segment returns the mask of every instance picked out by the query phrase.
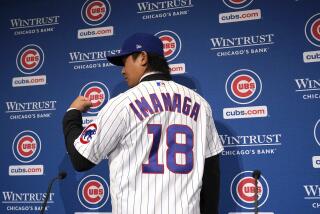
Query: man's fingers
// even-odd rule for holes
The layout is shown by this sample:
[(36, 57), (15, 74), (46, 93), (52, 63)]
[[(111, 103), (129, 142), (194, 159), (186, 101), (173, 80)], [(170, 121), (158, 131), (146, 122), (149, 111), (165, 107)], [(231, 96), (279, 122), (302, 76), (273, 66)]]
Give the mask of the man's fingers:
[(89, 100), (85, 102), (87, 106), (91, 107), (93, 105), (91, 101)]
[(90, 101), (90, 99), (86, 97), (82, 97), (84, 101)]
[(89, 98), (83, 96), (79, 96), (76, 98), (80, 101), (89, 101)]
[(87, 98), (83, 96), (78, 96), (73, 102), (70, 107), (71, 108), (75, 108), (81, 111), (81, 112), (85, 112), (86, 111), (91, 107), (93, 106), (93, 105), (89, 98)]
[(91, 107), (92, 105), (92, 103), (89, 98), (83, 96), (79, 96), (80, 101), (82, 101), (83, 102), (85, 106), (87, 106)]

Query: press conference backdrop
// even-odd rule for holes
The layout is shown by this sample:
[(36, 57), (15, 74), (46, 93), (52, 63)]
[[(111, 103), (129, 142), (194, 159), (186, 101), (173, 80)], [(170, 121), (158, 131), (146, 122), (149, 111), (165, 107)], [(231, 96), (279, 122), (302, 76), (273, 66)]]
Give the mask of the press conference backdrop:
[(1, 213), (38, 213), (46, 191), (48, 182), (62, 170), (68, 173), (67, 177), (54, 185), (48, 201), (46, 213), (110, 213), (109, 173), (106, 161), (87, 172), (79, 173), (73, 170), (65, 150), (62, 128), (62, 117), (74, 98), (79, 95), (90, 97), (94, 106), (84, 115), (83, 122), (84, 126), (91, 122), (103, 106), (113, 97), (126, 90), (127, 86), (120, 74), (120, 68), (109, 64), (105, 55), (117, 53), (124, 38), (136, 32), (148, 32), (157, 36), (164, 42), (164, 49), (174, 80), (195, 90), (208, 100), (212, 107), (217, 128), (225, 149), (221, 156), (221, 170), (220, 213), (254, 213), (254, 182), (251, 176), (253, 170), (260, 169), (262, 173), (258, 183), (259, 213), (306, 213), (311, 214), (320, 212), (320, 78), (320, 0), (201, 0), (122, 1), (104, 0), (43, 1), (39, 0), (20, 1), (16, 0), (1, 1), (0, 13), (1, 45), (2, 50), (0, 67), (1, 163)]

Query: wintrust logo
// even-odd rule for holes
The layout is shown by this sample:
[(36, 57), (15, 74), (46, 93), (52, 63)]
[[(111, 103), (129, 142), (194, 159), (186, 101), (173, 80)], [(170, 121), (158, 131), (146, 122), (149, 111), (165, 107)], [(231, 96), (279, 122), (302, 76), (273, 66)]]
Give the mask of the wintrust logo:
[[(175, 32), (168, 30), (164, 30), (155, 34), (162, 42), (163, 43), (163, 47), (164, 55), (167, 61), (170, 62), (174, 60), (175, 58), (179, 56), (182, 47), (182, 43), (179, 35)], [(185, 73), (185, 64), (183, 63), (179, 63), (177, 64), (169, 64), (171, 74), (181, 74)]]
[[(305, 25), (305, 36), (309, 43), (317, 47), (318, 49), (320, 46), (320, 13), (318, 13), (309, 18)], [(320, 50), (315, 50), (317, 51), (308, 51), (303, 53), (303, 60), (305, 63), (320, 62)]]
[[(47, 193), (37, 192), (16, 192), (9, 190), (11, 191), (2, 191), (2, 206), (4, 206), (6, 211), (10, 212), (11, 210), (15, 213), (21, 212), (22, 213), (30, 212), (31, 211), (35, 211), (39, 212), (41, 210), (41, 206), (45, 198)], [(54, 200), (55, 193), (49, 193), (47, 203), (50, 204), (46, 206), (46, 211), (50, 206), (55, 203)]]
[(11, 120), (32, 119), (44, 119), (51, 118), (52, 114), (53, 113), (51, 112), (56, 110), (56, 105), (57, 101), (53, 100), (50, 100), (46, 101), (39, 101), (27, 102), (9, 101), (5, 102), (6, 109), (7, 109), (5, 113), (9, 114), (9, 119)]
[(260, 35), (255, 35), (236, 37), (214, 37), (210, 39), (212, 45), (211, 50), (216, 52), (216, 55), (219, 57), (242, 56), (240, 55), (252, 55), (268, 53), (270, 46), (274, 44), (274, 34), (262, 34)]
[(277, 148), (282, 145), (282, 133), (268, 133), (266, 134), (243, 135), (238, 135), (232, 136), (225, 134), (219, 136), (220, 140), (223, 145), (225, 149), (222, 153), (222, 155), (231, 156), (254, 155), (258, 156), (263, 155), (272, 155), (276, 154)]
[(295, 92), (299, 94), (301, 94), (302, 99), (305, 100), (309, 100), (320, 99), (320, 79), (302, 78), (298, 78), (300, 79), (294, 79), (295, 85), (296, 83), (296, 88)]
[(303, 185), (303, 187), (305, 194), (304, 199), (308, 201), (311, 201), (311, 207), (315, 209), (319, 209), (320, 207), (320, 185), (316, 184), (305, 184), (307, 185)]
[[(111, 13), (111, 6), (108, 0), (87, 0), (83, 5), (81, 9), (81, 16), (83, 21), (88, 25), (93, 26), (97, 26), (103, 24), (109, 17)], [(99, 27), (84, 29), (79, 29), (78, 32), (78, 39), (94, 38), (97, 37), (112, 36), (113, 34), (113, 26), (109, 26), (107, 27)]]
[[(245, 21), (256, 20), (261, 19), (261, 10), (259, 9), (254, 9), (252, 10), (248, 10), (232, 12), (222, 13), (219, 14), (219, 23), (225, 23), (240, 22)], [(252, 0), (222, 0), (225, 5), (230, 8), (236, 10), (242, 9), (247, 7), (254, 1)]]
[(33, 34), (46, 33), (53, 32), (59, 23), (60, 16), (46, 16), (46, 17), (26, 18), (17, 17), (17, 18), (10, 19), (10, 26), (11, 24), (10, 30), (14, 30), (13, 31), (14, 36), (20, 36)]
[(109, 55), (115, 54), (120, 52), (120, 50), (108, 50), (106, 51), (98, 51), (86, 52), (74, 51), (69, 53), (69, 55), (70, 59), (68, 63), (72, 66), (74, 70), (80, 70), (91, 69), (104, 68), (112, 66), (115, 66), (108, 62), (106, 57)]
[[(247, 69), (241, 69), (235, 71), (231, 74), (229, 76), (226, 81), (225, 88), (226, 93), (229, 98), (234, 102), (241, 105), (245, 104), (249, 104), (253, 102), (260, 96), (262, 89), (262, 82), (260, 78), (256, 73), (251, 70)], [(223, 115), (224, 119), (236, 119), (247, 118), (262, 117), (266, 117), (268, 114), (267, 110), (267, 106), (245, 106), (247, 107), (225, 108), (223, 110)]]
[[(19, 71), (24, 74), (26, 75), (30, 75), (35, 73), (39, 71), (41, 68), (44, 62), (44, 53), (42, 49), (42, 48), (37, 45), (33, 44), (31, 44), (24, 46), (18, 53), (16, 59), (16, 65)], [(14, 77), (12, 80), (12, 87), (32, 86), (41, 85), (45, 85), (46, 83), (46, 75), (37, 75), (39, 76), (34, 76)]]
[(147, 2), (149, 1), (142, 2), (138, 2), (137, 5), (137, 14), (143, 15), (141, 17), (143, 20), (160, 19), (171, 17), (182, 16), (190, 14), (191, 8), (193, 8), (194, 7), (191, 0), (168, 0), (170, 1), (165, 1)]

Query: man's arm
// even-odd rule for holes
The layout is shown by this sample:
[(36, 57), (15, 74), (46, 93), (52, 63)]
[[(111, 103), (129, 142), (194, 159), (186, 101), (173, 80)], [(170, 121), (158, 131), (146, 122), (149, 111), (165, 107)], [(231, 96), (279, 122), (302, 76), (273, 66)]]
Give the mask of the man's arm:
[(71, 105), (72, 110), (67, 111), (64, 116), (63, 121), (63, 129), (65, 140), (66, 149), (75, 170), (80, 171), (85, 171), (91, 169), (95, 164), (91, 162), (84, 157), (78, 152), (74, 146), (74, 142), (80, 135), (83, 130), (82, 123), (82, 112), (86, 111), (91, 105), (91, 102), (87, 99), (83, 97), (78, 97)]
[(203, 182), (201, 191), (200, 196), (200, 206), (201, 214), (218, 214), (219, 197), (220, 187), (220, 172), (219, 159), (219, 155), (217, 155), (210, 157), (205, 159), (205, 161), (204, 172), (202, 182)]

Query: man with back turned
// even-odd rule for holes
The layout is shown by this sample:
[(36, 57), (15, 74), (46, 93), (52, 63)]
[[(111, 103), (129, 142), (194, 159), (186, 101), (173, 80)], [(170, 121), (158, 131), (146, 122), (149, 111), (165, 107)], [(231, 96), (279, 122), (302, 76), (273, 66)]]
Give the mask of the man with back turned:
[(160, 39), (150, 34), (144, 33), (136, 33), (125, 40), (119, 54), (108, 56), (109, 63), (119, 66), (123, 66), (122, 73), (130, 89), (111, 99), (102, 109), (93, 122), (83, 129), (81, 113), (89, 109), (92, 104), (87, 98), (80, 96), (74, 100), (63, 119), (63, 126), (67, 150), (74, 167), (77, 171), (86, 171), (99, 163), (104, 159), (108, 159), (110, 171), (110, 189), (113, 214), (133, 214), (156, 213), (169, 214), (173, 213), (212, 214), (218, 213), (219, 185), (219, 159), (218, 154), (223, 150), (213, 120), (211, 108), (207, 101), (194, 91), (171, 80), (169, 65), (164, 58), (163, 45)]

